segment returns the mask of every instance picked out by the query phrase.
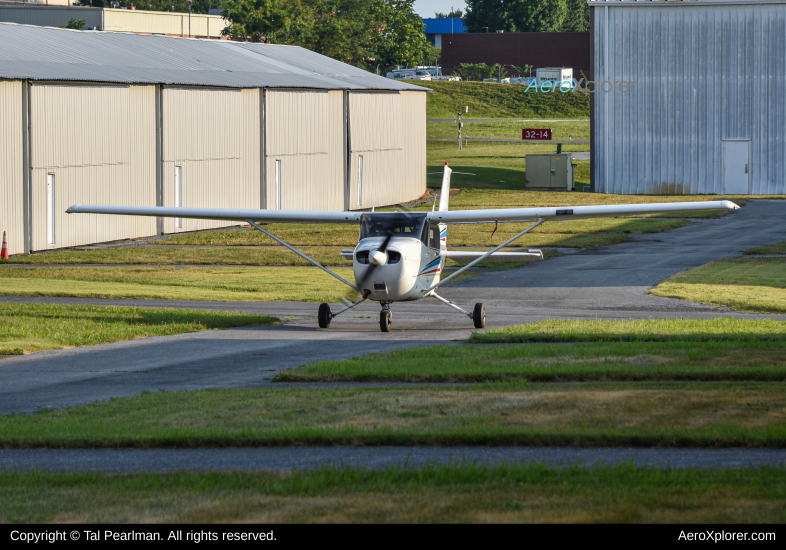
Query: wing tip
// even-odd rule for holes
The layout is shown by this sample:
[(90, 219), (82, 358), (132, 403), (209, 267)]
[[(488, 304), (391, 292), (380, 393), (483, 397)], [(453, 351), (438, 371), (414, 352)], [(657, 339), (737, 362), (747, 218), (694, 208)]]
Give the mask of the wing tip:
[(721, 202), (726, 209), (735, 210), (740, 209), (740, 206), (733, 202), (728, 200), (725, 200)]

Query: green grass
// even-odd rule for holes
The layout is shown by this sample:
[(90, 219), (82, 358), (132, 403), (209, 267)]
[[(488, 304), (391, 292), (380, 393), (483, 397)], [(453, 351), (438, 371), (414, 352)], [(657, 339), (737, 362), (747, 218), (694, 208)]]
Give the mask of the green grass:
[(760, 340), (707, 342), (624, 342), (563, 345), (443, 346), (392, 351), (340, 361), (319, 362), (283, 371), (274, 380), (284, 382), (476, 382), (523, 380), (533, 382), (640, 381), (669, 381), (692, 380), (716, 381), (755, 380), (786, 381), (786, 336), (779, 341), (769, 342)]
[[(550, 246), (586, 248), (618, 243), (628, 239), (625, 235), (639, 233), (655, 233), (689, 225), (690, 221), (682, 220), (638, 219), (628, 218), (598, 218), (572, 221), (549, 221), (533, 231), (512, 245), (524, 247)], [(325, 231), (317, 231), (319, 226), (295, 224), (270, 224), (271, 231), (293, 245), (317, 247), (323, 245), (340, 243), (353, 249), (357, 240), (357, 229), (338, 227)], [(508, 223), (499, 225), (492, 240), (493, 225), (457, 225), (448, 229), (448, 246), (490, 246), (499, 244), (524, 229), (530, 224)], [(174, 237), (165, 242), (174, 246), (185, 245), (259, 246), (272, 244), (273, 240), (259, 232), (228, 230), (195, 233)], [(340, 248), (329, 251), (337, 256)]]
[(478, 82), (442, 82), (438, 81), (424, 82), (417, 81), (416, 84), (430, 88), (433, 92), (427, 95), (427, 118), (453, 118), (467, 106), (470, 108), (468, 114), (463, 114), (464, 118), (589, 118), (589, 94), (577, 93), (525, 93), (526, 86), (507, 85)]
[(4, 303), (0, 307), (0, 357), (51, 349), (58, 349), (106, 343), (152, 336), (161, 336), (206, 330), (255, 325), (268, 325), (281, 323), (278, 319), (269, 316), (173, 309), (162, 309), (81, 305), (25, 304)]
[[(589, 120), (582, 122), (577, 121), (555, 122), (524, 122), (504, 121), (482, 122), (465, 122), (462, 132), (462, 137), (473, 139), (522, 139), (522, 128), (546, 128), (552, 130), (552, 136), (554, 140), (590, 140)], [(453, 122), (428, 122), (427, 127), (427, 138), (457, 138), (457, 124)], [(554, 144), (546, 144), (552, 151), (556, 150)], [(470, 143), (467, 147), (474, 147), (475, 143)], [(587, 148), (583, 150), (589, 150), (589, 144), (583, 144)]]
[(616, 321), (594, 320), (550, 320), (498, 329), (494, 329), (472, 335), (471, 342), (478, 343), (570, 342), (708, 342), (729, 340), (764, 341), (782, 341), (786, 336), (786, 322), (775, 320), (757, 320), (725, 318), (713, 319), (653, 319)]
[(722, 306), (741, 311), (768, 313), (786, 313), (786, 258), (735, 258), (719, 260), (698, 268), (688, 270), (666, 279), (648, 292), (658, 296), (683, 299), (710, 305)]
[(458, 461), (450, 465), (430, 465), (424, 468), (390, 467), (382, 470), (325, 467), (283, 474), (263, 472), (148, 473), (136, 474), (0, 472), (0, 521), (11, 523), (39, 522), (66, 523), (219, 523), (238, 522), (264, 524), (291, 523), (535, 523), (783, 523), (786, 519), (786, 468), (693, 469), (638, 468), (631, 465), (554, 468), (539, 464), (504, 464), (488, 466)]
[(32, 415), (0, 415), (0, 447), (15, 448), (51, 447), (56, 448), (142, 448), (322, 445), (514, 445), (720, 447), (786, 447), (786, 389), (783, 384), (751, 382), (618, 383), (554, 384), (503, 383), (474, 386), (436, 386), (356, 388), (327, 387), (238, 389), (148, 393), (56, 411), (47, 409)]
[[(341, 301), (342, 297), (355, 297), (355, 291), (317, 268), (193, 267), (126, 267), (61, 267), (24, 269), (18, 268), (0, 270), (0, 294), (23, 296), (66, 296), (100, 298), (170, 299), (186, 300), (237, 301), (281, 301), (332, 302)], [(352, 269), (341, 268), (336, 270), (342, 277), (352, 280)]]
[(786, 241), (778, 242), (746, 250), (742, 254), (749, 255), (756, 255), (760, 254), (769, 255), (781, 255), (786, 254)]
[[(249, 248), (243, 249), (234, 248), (223, 244), (215, 248), (155, 248), (151, 247), (111, 248), (92, 250), (66, 250), (14, 256), (9, 259), (11, 264), (35, 264), (46, 265), (69, 264), (126, 264), (177, 265), (192, 264), (215, 265), (248, 265), (271, 266), (293, 265), (298, 266), (311, 266), (309, 262), (282, 246), (272, 246), (260, 249)], [(323, 247), (303, 247), (303, 252), (326, 266), (351, 265), (350, 261), (340, 256), (340, 241), (337, 246)], [(247, 233), (233, 230), (198, 233), (206, 244), (212, 245), (217, 240), (216, 235)], [(167, 240), (161, 244), (169, 244)], [(354, 248), (356, 242), (350, 246)]]

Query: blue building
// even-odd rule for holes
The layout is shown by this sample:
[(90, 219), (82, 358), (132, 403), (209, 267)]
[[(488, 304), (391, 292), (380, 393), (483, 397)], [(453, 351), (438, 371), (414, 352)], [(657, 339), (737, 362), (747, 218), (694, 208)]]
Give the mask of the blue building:
[(424, 31), (427, 38), (433, 46), (441, 48), (442, 44), (443, 35), (448, 35), (448, 39), (451, 34), (466, 33), (467, 31), (460, 18), (430, 18), (422, 20), (426, 26)]

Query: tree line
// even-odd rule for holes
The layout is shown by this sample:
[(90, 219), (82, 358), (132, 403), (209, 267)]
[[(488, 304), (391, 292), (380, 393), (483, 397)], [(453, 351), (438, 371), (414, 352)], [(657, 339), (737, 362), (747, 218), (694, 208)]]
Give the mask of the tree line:
[[(416, 66), (422, 64), (439, 64), (440, 51), (430, 45), (425, 36), (423, 20), (413, 9), (414, 0), (193, 0), (191, 7), (192, 13), (208, 13), (209, 9), (222, 8), (228, 24), (222, 34), (234, 40), (298, 45), (341, 61), (373, 71), (385, 72), (393, 66)], [(589, 30), (589, 10), (586, 0), (466, 0), (465, 10), (455, 9), (448, 13), (437, 13), (437, 17), (454, 17), (462, 19), (469, 32), (495, 31), (520, 32), (585, 31)], [(119, 0), (120, 6), (146, 10), (188, 12), (187, 0)], [(107, 8), (112, 0), (79, 0), (79, 4)]]
[(506, 32), (585, 32), (589, 30), (589, 7), (586, 0), (466, 0), (466, 10), (463, 14), (463, 23), (469, 32), (495, 32), (499, 30)]

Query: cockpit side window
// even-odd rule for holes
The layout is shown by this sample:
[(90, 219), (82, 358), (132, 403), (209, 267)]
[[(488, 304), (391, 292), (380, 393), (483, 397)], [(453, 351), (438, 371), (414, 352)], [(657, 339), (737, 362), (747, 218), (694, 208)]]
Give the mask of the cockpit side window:
[(429, 244), (430, 248), (438, 250), (440, 249), (440, 231), (439, 226), (433, 225), (429, 227), (429, 231), (430, 235)]

